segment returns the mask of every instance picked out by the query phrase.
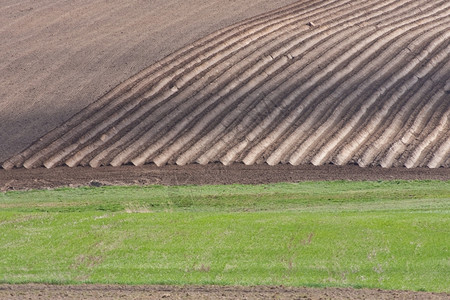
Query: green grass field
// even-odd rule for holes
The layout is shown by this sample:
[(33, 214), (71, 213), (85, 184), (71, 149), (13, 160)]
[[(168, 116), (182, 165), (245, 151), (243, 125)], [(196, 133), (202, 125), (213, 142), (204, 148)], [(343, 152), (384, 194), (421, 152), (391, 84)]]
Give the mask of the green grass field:
[(336, 181), (332, 182), (306, 182), (291, 184), (168, 187), (164, 186), (132, 187), (107, 187), (0, 193), (0, 282), (7, 283), (42, 282), (57, 283), (189, 284), (250, 285), (264, 285), (360, 287), (450, 292), (450, 181), (395, 181), (361, 182)]

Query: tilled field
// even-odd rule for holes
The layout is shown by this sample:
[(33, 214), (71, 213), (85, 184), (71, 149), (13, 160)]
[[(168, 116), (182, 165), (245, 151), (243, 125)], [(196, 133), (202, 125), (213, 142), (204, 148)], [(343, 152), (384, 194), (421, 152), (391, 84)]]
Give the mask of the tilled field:
[(72, 0), (1, 0), (0, 6), (0, 163), (18, 153), (47, 132), (60, 125), (114, 87), (162, 58), (210, 33), (250, 17), (293, 3), (296, 0), (235, 0), (231, 1), (215, 0), (154, 0), (150, 1), (134, 0)]
[(362, 168), (356, 165), (336, 166), (331, 165), (317, 166), (307, 165), (293, 166), (288, 164), (272, 166), (266, 164), (247, 166), (243, 164), (236, 164), (225, 166), (219, 163), (204, 165), (189, 165), (185, 166), (169, 165), (158, 167), (154, 165), (113, 167), (109, 166), (96, 168), (84, 167), (58, 167), (50, 169), (40, 168), (29, 170), (23, 168), (8, 170), (0, 170), (0, 191), (55, 188), (60, 187), (67, 187), (113, 185), (148, 185), (152, 184), (171, 185), (182, 185), (193, 184), (197, 185), (214, 184), (258, 184), (288, 182), (334, 180), (450, 180), (450, 172), (445, 168), (432, 169), (428, 168), (388, 168), (374, 167)]
[(431, 300), (448, 299), (450, 294), (401, 291), (388, 291), (364, 289), (336, 288), (317, 289), (315, 288), (292, 288), (280, 286), (276, 287), (232, 287), (210, 286), (186, 286), (182, 287), (172, 286), (130, 286), (108, 285), (90, 285), (68, 286), (28, 284), (26, 285), (0, 285), (0, 298), (5, 299), (115, 299), (209, 299), (375, 299), (429, 299)]
[[(450, 155), (450, 4), (447, 0), (364, 0), (240, 1), (153, 1), (145, 5), (140, 1), (42, 1), (39, 7), (31, 1), (6, 1), (0, 3), (0, 163), (0, 191), (67, 186), (118, 184), (200, 184), (259, 183), (308, 180), (449, 179)], [(0, 299), (49, 299), (147, 298), (202, 299), (210, 298), (355, 299), (446, 299), (448, 294), (342, 289), (300, 289), (281, 287), (220, 287), (112, 286), (104, 285), (70, 286), (32, 285), (0, 285)]]
[(363, 167), (372, 165), (438, 168), (450, 166), (450, 29), (450, 3), (444, 0), (422, 1), (365, 0), (361, 1), (336, 0), (322, 1), (298, 1), (288, 6), (247, 20), (215, 32), (175, 52), (122, 83), (59, 127), (44, 136), (24, 151), (3, 163), (5, 169), (16, 167), (34, 168), (43, 166), (50, 168), (61, 165), (98, 167), (103, 165), (120, 166), (124, 164), (143, 165), (148, 163), (185, 165), (195, 163), (221, 162), (225, 165), (238, 162), (250, 165), (265, 162), (272, 166), (280, 163), (321, 165), (329, 163), (340, 165), (355, 163)]

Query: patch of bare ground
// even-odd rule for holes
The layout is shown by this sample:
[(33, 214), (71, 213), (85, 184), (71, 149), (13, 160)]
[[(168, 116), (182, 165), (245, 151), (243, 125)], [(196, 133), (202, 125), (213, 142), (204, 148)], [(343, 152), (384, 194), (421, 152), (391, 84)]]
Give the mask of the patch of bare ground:
[(34, 284), (25, 284), (23, 285), (0, 285), (0, 299), (7, 299), (124, 299), (207, 299), (448, 299), (450, 294), (442, 293), (413, 292), (409, 291), (391, 291), (364, 289), (340, 288), (295, 288), (280, 286), (266, 286), (244, 287), (220, 286), (137, 286), (115, 285), (56, 285)]
[(87, 167), (59, 167), (51, 169), (40, 168), (28, 170), (23, 168), (8, 170), (0, 170), (0, 187), (2, 191), (14, 190), (41, 189), (63, 187), (114, 185), (148, 185), (152, 184), (171, 185), (178, 185), (195, 184), (199, 185), (214, 184), (260, 184), (282, 182), (290, 182), (328, 180), (425, 180), (450, 180), (450, 171), (446, 168), (431, 169), (427, 168), (391, 168), (387, 169), (379, 167), (362, 168), (355, 165), (338, 166), (330, 165), (319, 166), (307, 165), (294, 166), (287, 164), (272, 166), (266, 164), (247, 166), (243, 164), (236, 164), (225, 166), (220, 163), (214, 163), (206, 165), (200, 165), (196, 164), (183, 166), (169, 165), (158, 167), (154, 165), (110, 167), (91, 168)]
[(296, 0), (235, 0), (231, 1), (215, 0), (154, 0), (150, 1), (134, 0), (121, 1), (83, 0), (64, 1), (52, 0), (1, 0), (0, 8), (0, 162), (16, 153), (53, 128), (59, 126), (80, 110), (93, 102), (109, 90), (151, 64), (161, 59), (180, 48), (212, 32), (248, 18), (292, 3)]
[[(158, 60), (148, 51), (149, 45), (175, 45), (174, 41), (147, 40), (156, 27), (174, 39), (188, 28), (202, 29), (205, 23), (192, 28), (190, 22), (173, 25), (172, 20), (199, 21), (225, 11), (238, 3), (237, 12), (247, 10), (249, 4), (263, 1), (219, 1), (215, 2), (193, 1), (154, 1), (172, 3), (158, 16), (154, 12), (155, 5), (134, 1), (110, 1), (106, 4), (91, 1), (75, 7), (57, 6), (50, 11), (38, 9), (27, 18), (12, 18), (18, 26), (0, 25), (0, 37), (7, 31), (5, 50), (8, 54), (0, 60), (13, 61), (3, 69), (1, 64), (0, 90), (5, 80), (7, 93), (0, 97), (0, 160), (3, 169), (69, 166), (110, 166), (155, 164), (159, 166), (169, 165), (207, 164), (213, 162), (275, 165), (280, 164), (346, 165), (355, 163), (361, 166), (448, 168), (450, 163), (450, 110), (448, 72), (450, 65), (450, 2), (446, 0), (318, 0), (280, 1), (290, 4), (258, 15), (255, 7), (251, 18), (234, 22), (215, 31), (207, 30), (195, 41), (173, 49)], [(54, 46), (60, 51), (46, 58), (51, 70), (35, 73), (28, 66), (45, 60), (39, 53)], [(118, 67), (119, 73), (129, 71), (127, 77), (108, 69), (97, 73), (97, 69), (110, 64), (122, 66), (128, 63), (134, 65), (134, 70)], [(82, 48), (76, 54), (60, 46), (68, 40)], [(178, 5), (186, 8), (181, 15), (193, 13), (180, 19), (172, 14)], [(36, 83), (40, 87), (27, 98), (21, 87), (33, 88)], [(92, 58), (99, 43), (104, 53)], [(29, 102), (34, 104), (28, 119), (16, 115), (28, 116)], [(108, 90), (100, 79), (115, 87)], [(8, 43), (10, 35), (21, 41)], [(76, 82), (77, 86), (71, 89), (65, 85)], [(72, 96), (74, 101), (61, 105)], [(85, 33), (88, 23), (94, 26)], [(15, 32), (19, 26), (24, 32)], [(34, 141), (27, 139), (36, 134)], [(127, 49), (135, 43), (137, 48)], [(45, 101), (38, 101), (45, 94)]]

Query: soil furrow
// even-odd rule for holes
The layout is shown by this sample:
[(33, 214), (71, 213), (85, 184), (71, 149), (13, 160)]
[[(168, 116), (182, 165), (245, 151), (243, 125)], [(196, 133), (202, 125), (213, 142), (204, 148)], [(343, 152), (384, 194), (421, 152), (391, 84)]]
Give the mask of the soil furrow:
[[(278, 133), (276, 130), (274, 135), (278, 136), (282, 135), (284, 130), (291, 128), (292, 128), (292, 124), (296, 121), (296, 117), (300, 114), (299, 110), (303, 110), (303, 106), (297, 106), (294, 111), (290, 114), (290, 118), (285, 118), (285, 119), (284, 123), (280, 123), (283, 124), (278, 126), (282, 126), (284, 127), (279, 128)], [(255, 162), (257, 156), (258, 156), (269, 146), (271, 142), (270, 139), (271, 139), (270, 134), (264, 134), (269, 138), (266, 138), (266, 141), (263, 148), (262, 146), (256, 153), (251, 151), (249, 155), (253, 156), (254, 157), (250, 159), (248, 155), (244, 160), (247, 164), (251, 164)], [(312, 103), (312, 95), (309, 91), (307, 95), (311, 101)], [(368, 56), (369, 52), (365, 51), (362, 55)], [(380, 48), (383, 43), (381, 40), (380, 42), (378, 42)], [(375, 47), (374, 47), (375, 52), (379, 48)], [(313, 80), (309, 79), (308, 83), (312, 81)], [(309, 115), (306, 113), (305, 111), (305, 115)], [(318, 91), (317, 93), (319, 95), (320, 95)], [(353, 63), (355, 63), (354, 60)]]
[[(225, 142), (221, 141), (216, 150), (212, 149), (208, 149), (208, 154), (202, 157), (199, 162), (203, 164), (207, 163), (209, 160), (205, 157), (212, 157), (216, 156), (218, 151), (226, 145), (231, 146), (230, 144), (239, 130), (247, 130), (252, 127), (252, 123), (256, 123), (260, 122), (254, 117), (261, 112), (261, 106), (264, 111), (264, 105), (256, 106), (250, 111), (244, 111), (245, 117), (244, 115), (245, 120), (243, 121), (241, 119), (233, 124), (227, 124), (225, 128), (231, 127), (231, 132), (227, 136), (227, 141)], [(331, 52), (335, 52), (342, 53), (349, 50), (352, 47), (349, 41), (343, 41), (341, 34), (351, 36), (351, 38), (358, 37), (364, 33), (364, 30), (359, 29), (356, 36), (352, 32), (353, 27), (342, 31), (338, 34), (333, 35), (332, 39), (341, 43), (345, 43), (346, 48), (333, 44), (323, 51), (326, 55), (320, 54), (313, 60), (319, 65), (321, 60), (326, 60), (328, 56), (332, 57)], [(265, 96), (273, 91), (257, 89), (257, 90), (248, 96), (243, 100), (244, 102), (253, 96), (261, 98), (256, 101), (266, 103), (268, 102)], [(285, 71), (280, 77), (290, 78), (294, 75)], [(296, 67), (296, 71), (304, 74), (305, 70), (300, 66)], [(215, 139), (216, 134), (210, 134), (210, 143), (214, 137)], [(321, 45), (321, 49), (325, 48), (326, 43)], [(283, 95), (276, 95), (275, 98), (281, 98)], [(283, 93), (282, 89), (279, 93)], [(242, 121), (244, 124), (238, 123)], [(216, 148), (215, 143), (213, 148)], [(340, 54), (335, 55), (339, 56)]]
[[(133, 164), (139, 166), (152, 163), (158, 166), (169, 164), (185, 165), (196, 163), (204, 165), (219, 161), (225, 165), (240, 161), (247, 165), (266, 163), (272, 166), (279, 164), (326, 164), (392, 167), (396, 166), (437, 168), (449, 164), (449, 106), (450, 83), (447, 72), (450, 49), (450, 2), (442, 0), (421, 1), (403, 0), (335, 0), (325, 1), (311, 0), (297, 2), (214, 31), (168, 55), (124, 81), (22, 151), (3, 162), (3, 169), (44, 167), (51, 168), (65, 164), (71, 167)], [(111, 61), (125, 55), (140, 42), (136, 39), (124, 48), (116, 48), (109, 36), (119, 33), (116, 26), (113, 31), (88, 32), (84, 44), (89, 49), (98, 39), (108, 43), (106, 54)], [(61, 52), (58, 60), (48, 68), (52, 73), (41, 78), (32, 78), (31, 86), (50, 80), (71, 61), (70, 55)], [(99, 11), (90, 11), (82, 16), (90, 27), (104, 18)], [(47, 24), (53, 26), (76, 12), (61, 7), (62, 14)], [(15, 58), (17, 62), (29, 61), (34, 50), (30, 47)], [(128, 32), (142, 20), (138, 18), (130, 22), (119, 21)], [(54, 90), (65, 81), (63, 75), (48, 86)], [(113, 16), (120, 14), (119, 6), (111, 6), (106, 14)], [(77, 40), (84, 29), (78, 28), (73, 32)], [(80, 47), (71, 55), (82, 56), (84, 49)], [(81, 13), (90, 6), (79, 8)], [(212, 5), (204, 2), (201, 7)]]

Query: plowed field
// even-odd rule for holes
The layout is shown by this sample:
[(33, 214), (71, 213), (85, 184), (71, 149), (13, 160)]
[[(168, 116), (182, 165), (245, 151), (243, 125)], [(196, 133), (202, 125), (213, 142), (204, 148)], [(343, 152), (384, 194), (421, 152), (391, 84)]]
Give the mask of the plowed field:
[(0, 8), (0, 163), (22, 150), (49, 131), (63, 123), (114, 87), (150, 65), (182, 47), (210, 33), (250, 17), (293, 3), (295, 0), (237, 0), (233, 1), (211, 0), (154, 0), (150, 1), (134, 0), (124, 1), (76, 0), (72, 1), (60, 0), (1, 0)]
[(275, 165), (280, 163), (321, 165), (331, 163), (338, 165), (353, 163), (363, 166), (450, 167), (450, 4), (447, 0), (419, 1), (368, 0), (360, 1), (337, 0), (321, 1), (295, 1), (288, 6), (225, 27), (181, 48), (123, 82), (21, 152), (2, 163), (5, 169), (16, 167), (34, 168), (43, 166), (50, 168), (61, 165), (98, 167), (103, 165), (120, 166), (126, 164), (141, 165), (151, 163), (162, 165), (220, 162), (226, 165), (239, 162), (249, 165), (264, 163)]
[(445, 293), (407, 292), (409, 291), (387, 291), (363, 289), (357, 289), (331, 288), (325, 289), (303, 288), (275, 287), (232, 287), (210, 286), (188, 286), (184, 287), (168, 286), (136, 286), (100, 285), (57, 286), (27, 284), (29, 285), (0, 285), (0, 297), (3, 299), (80, 299), (118, 299), (122, 298), (131, 299), (160, 299), (164, 298), (171, 299), (371, 299), (375, 300), (386, 299), (428, 299), (432, 300), (446, 299), (449, 295)]
[(180, 166), (172, 165), (158, 167), (154, 165), (113, 167), (109, 166), (97, 168), (81, 167), (72, 168), (64, 167), (58, 167), (50, 169), (40, 168), (29, 170), (23, 168), (10, 170), (0, 170), (0, 191), (55, 188), (62, 187), (68, 187), (110, 185), (181, 185), (240, 184), (260, 184), (286, 182), (340, 180), (369, 180), (373, 181), (380, 180), (450, 180), (450, 172), (445, 168), (432, 169), (428, 168), (394, 168), (384, 169), (380, 167), (362, 168), (354, 165), (340, 166), (327, 165), (323, 166), (314, 166), (308, 165), (292, 166), (288, 164), (275, 166), (261, 165), (246, 166), (242, 164), (234, 164), (230, 166), (224, 166), (219, 163), (214, 164)]
[[(254, 0), (212, 1), (190, 0), (121, 1), (5, 0), (0, 3), (0, 163), (0, 190), (95, 184), (119, 184), (252, 183), (325, 179), (449, 179), (450, 160), (450, 2), (446, 0)], [(276, 297), (391, 299), (427, 298), (434, 299), (447, 298), (447, 294), (339, 289), (318, 290), (262, 287), (253, 288), (213, 287), (126, 287), (114, 286), (60, 287), (40, 285), (0, 285), (1, 298), (107, 298), (127, 295), (181, 298), (259, 298)], [(49, 174), (41, 167), (54, 168)]]

